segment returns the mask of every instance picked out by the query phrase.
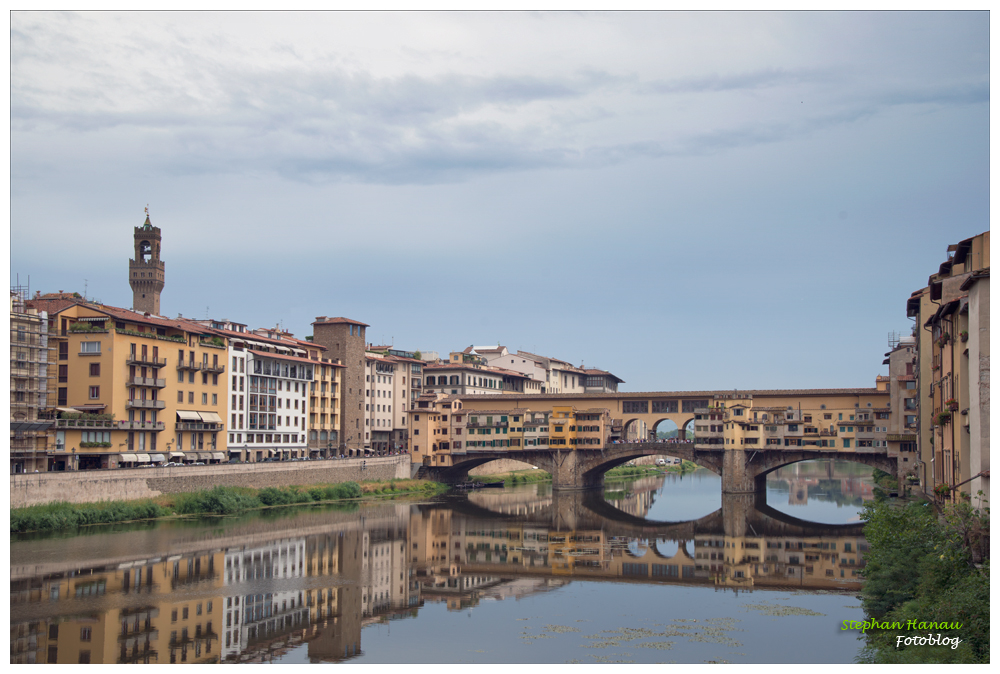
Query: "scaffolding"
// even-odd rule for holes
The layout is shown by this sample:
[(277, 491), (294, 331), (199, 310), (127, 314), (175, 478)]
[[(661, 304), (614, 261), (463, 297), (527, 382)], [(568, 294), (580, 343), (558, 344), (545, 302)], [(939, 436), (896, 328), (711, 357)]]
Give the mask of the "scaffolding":
[(10, 288), (10, 448), (11, 472), (15, 473), (47, 470), (48, 430), (53, 422), (39, 419), (39, 410), (48, 407), (49, 353), (48, 329), (46, 316), (26, 307), (31, 292), (29, 285), (22, 285), (18, 282)]

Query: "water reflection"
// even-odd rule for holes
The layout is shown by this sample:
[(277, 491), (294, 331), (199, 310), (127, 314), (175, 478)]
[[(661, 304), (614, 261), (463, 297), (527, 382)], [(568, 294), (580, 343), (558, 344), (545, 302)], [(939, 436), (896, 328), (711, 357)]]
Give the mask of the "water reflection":
[(256, 662), (281, 660), (294, 652), (313, 662), (341, 662), (362, 656), (362, 631), (367, 625), (422, 617), (428, 605), (438, 604), (450, 611), (464, 611), (486, 601), (542, 595), (572, 583), (599, 581), (744, 592), (761, 588), (856, 589), (864, 544), (859, 525), (824, 526), (791, 517), (750, 496), (723, 496), (720, 508), (689, 519), (651, 521), (648, 517), (662, 483), (635, 481), (609, 502), (596, 492), (553, 493), (533, 488), (456, 495), (435, 503), (372, 506), (353, 513), (316, 508), (284, 518), (206, 522), (200, 527), (164, 527), (81, 537), (13, 542), (11, 546), (11, 663), (147, 663)]
[(767, 476), (767, 503), (781, 512), (793, 515), (808, 511), (808, 519), (819, 522), (829, 523), (860, 522), (860, 512), (864, 503), (872, 499), (874, 483), (871, 474), (871, 467), (844, 461), (809, 461), (783, 467)]

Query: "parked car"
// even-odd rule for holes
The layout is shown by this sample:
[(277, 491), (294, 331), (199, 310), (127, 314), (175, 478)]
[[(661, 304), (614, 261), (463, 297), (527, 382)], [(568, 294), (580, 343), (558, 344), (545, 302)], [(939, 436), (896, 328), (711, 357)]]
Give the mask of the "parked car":
[(656, 461), (656, 465), (665, 465), (667, 464), (667, 460), (663, 458), (658, 458)]

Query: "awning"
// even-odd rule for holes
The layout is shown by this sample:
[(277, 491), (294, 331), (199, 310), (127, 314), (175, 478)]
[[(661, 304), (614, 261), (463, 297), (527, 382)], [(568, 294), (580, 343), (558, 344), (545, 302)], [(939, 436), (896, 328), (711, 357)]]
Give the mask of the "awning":
[(150, 454), (150, 462), (163, 462), (167, 460), (164, 454)]
[(220, 424), (224, 422), (219, 415), (215, 412), (200, 412), (201, 419), (205, 422), (210, 423), (216, 423)]
[(197, 412), (191, 411), (177, 410), (176, 413), (179, 420), (184, 421), (189, 421), (196, 422), (201, 421), (201, 415)]
[(169, 454), (171, 459), (175, 458), (179, 458), (183, 459), (184, 457), (184, 453), (182, 452), (170, 452)]
[(242, 449), (236, 448), (229, 448), (228, 451), (230, 454), (237, 453), (235, 454), (240, 454), (242, 453)]
[(144, 453), (136, 454), (136, 460), (141, 463), (150, 463), (150, 456)]
[(212, 453), (210, 452), (200, 452), (196, 454), (201, 461), (211, 460), (212, 458)]
[(122, 462), (136, 462), (136, 456), (132, 454), (120, 454), (118, 459)]
[(214, 452), (211, 454), (211, 458), (217, 460), (227, 460), (227, 457), (225, 453), (221, 452)]
[(273, 456), (276, 453), (274, 449), (269, 449), (265, 450), (267, 451), (269, 456)]

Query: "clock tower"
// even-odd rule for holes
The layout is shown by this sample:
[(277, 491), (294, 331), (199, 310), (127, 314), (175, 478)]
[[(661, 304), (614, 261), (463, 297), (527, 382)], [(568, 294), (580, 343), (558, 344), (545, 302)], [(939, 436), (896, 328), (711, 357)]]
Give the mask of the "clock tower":
[(129, 280), (133, 293), (133, 310), (137, 312), (160, 315), (160, 294), (165, 284), (165, 264), (160, 258), (161, 240), (161, 229), (151, 225), (147, 206), (145, 223), (140, 227), (134, 227), (134, 238), (135, 258), (129, 261)]

